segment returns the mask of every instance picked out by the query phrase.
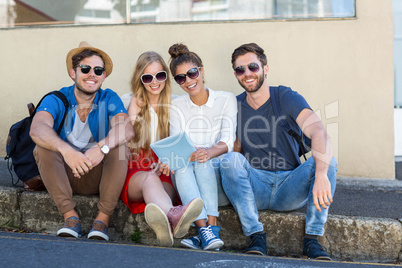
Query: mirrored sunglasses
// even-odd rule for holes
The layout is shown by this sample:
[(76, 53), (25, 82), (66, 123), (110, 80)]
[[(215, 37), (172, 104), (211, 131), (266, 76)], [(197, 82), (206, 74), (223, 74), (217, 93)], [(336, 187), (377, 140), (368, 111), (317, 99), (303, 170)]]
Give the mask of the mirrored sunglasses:
[(156, 72), (155, 76), (151, 74), (144, 74), (141, 76), (141, 80), (143, 84), (151, 84), (154, 78), (159, 82), (164, 82), (167, 78), (167, 73), (165, 71), (161, 71), (157, 73)]
[(174, 77), (174, 80), (180, 85), (184, 84), (186, 81), (186, 76), (187, 76), (192, 79), (196, 79), (199, 75), (199, 69), (203, 67), (196, 67), (194, 68), (190, 68), (192, 69), (188, 70), (186, 74), (179, 74)]
[[(246, 66), (245, 66), (242, 65), (235, 68), (235, 72), (237, 76), (243, 76), (246, 71)], [(247, 65), (247, 67), (251, 72), (256, 73), (258, 72), (260, 68), (258, 64), (256, 63), (251, 63)]]
[[(104, 67), (96, 66), (97, 67), (93, 67), (95, 75), (100, 76), (102, 75), (105, 70), (105, 68)], [(88, 74), (92, 68), (91, 66), (87, 65), (79, 65), (80, 68), (82, 73), (84, 74)]]

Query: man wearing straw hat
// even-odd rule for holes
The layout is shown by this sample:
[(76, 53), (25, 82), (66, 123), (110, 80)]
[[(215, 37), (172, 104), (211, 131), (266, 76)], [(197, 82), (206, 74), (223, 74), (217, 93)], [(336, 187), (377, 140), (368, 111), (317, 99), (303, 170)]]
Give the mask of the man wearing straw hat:
[(111, 74), (113, 67), (112, 59), (103, 51), (90, 45), (85, 42), (81, 42), (78, 48), (72, 49), (67, 55), (66, 61), (68, 74), (75, 81), (72, 86), (59, 89), (66, 97), (69, 103), (69, 108), (59, 136), (55, 131), (62, 122), (65, 111), (64, 103), (54, 95), (47, 96), (38, 108), (33, 120), (30, 134), (36, 145), (34, 153), (42, 179), (51, 197), (64, 218), (65, 224), (56, 234), (60, 236), (81, 237), (81, 222), (75, 209), (76, 203), (73, 199), (73, 193), (86, 195), (99, 194), (98, 212), (87, 238), (109, 240), (107, 230), (110, 218), (117, 204), (126, 176), (128, 156), (128, 150), (125, 143), (130, 140), (134, 135), (127, 113), (118, 95), (110, 89), (101, 89), (102, 82)]

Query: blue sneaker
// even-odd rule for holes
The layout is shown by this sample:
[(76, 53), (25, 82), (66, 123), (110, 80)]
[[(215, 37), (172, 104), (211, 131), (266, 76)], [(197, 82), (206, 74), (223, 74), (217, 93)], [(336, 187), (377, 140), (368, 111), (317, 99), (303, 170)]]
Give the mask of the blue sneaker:
[[(190, 238), (181, 240), (181, 244), (186, 247), (193, 249), (201, 250), (202, 249), (201, 240), (199, 237), (199, 235), (191, 237)], [(211, 226), (212, 231), (215, 235), (215, 236), (219, 238), (221, 227), (217, 226)], [(218, 248), (217, 250), (219, 250)]]
[(77, 238), (81, 237), (81, 222), (78, 217), (72, 216), (65, 220), (65, 224), (64, 224), (63, 228), (59, 229), (57, 233), (57, 236), (66, 237), (73, 237)]
[(331, 257), (324, 251), (327, 251), (327, 249), (321, 245), (319, 244), (318, 240), (314, 239), (312, 239), (304, 238), (303, 242), (304, 246), (303, 251), (303, 256), (306, 258), (320, 260), (325, 260), (332, 261)]
[(220, 238), (216, 236), (212, 230), (211, 224), (206, 227), (201, 227), (197, 228), (198, 234), (199, 234), (199, 238), (201, 241), (201, 246), (203, 250), (213, 250), (218, 249), (224, 245), (224, 243)]
[(88, 239), (104, 240), (108, 241), (109, 240), (109, 236), (107, 234), (107, 226), (101, 221), (97, 220), (95, 221), (94, 222), (92, 228), (89, 233), (88, 235)]
[(181, 240), (181, 245), (185, 246), (185, 247), (193, 249), (200, 250), (202, 249), (201, 242), (201, 241), (198, 235), (197, 236), (189, 237), (191, 238)]

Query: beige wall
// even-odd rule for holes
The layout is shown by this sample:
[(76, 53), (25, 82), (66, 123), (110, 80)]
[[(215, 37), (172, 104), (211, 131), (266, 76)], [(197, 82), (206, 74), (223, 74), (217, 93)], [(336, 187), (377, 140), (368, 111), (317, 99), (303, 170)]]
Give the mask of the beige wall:
[[(357, 0), (357, 20), (286, 21), (141, 25), (39, 28), (0, 30), (0, 93), (0, 155), (5, 155), (5, 142), (10, 124), (28, 115), (24, 106), (30, 101), (37, 102), (44, 93), (72, 84), (65, 67), (65, 55), (83, 39), (108, 52), (115, 64), (114, 71), (104, 84), (121, 94), (129, 92), (129, 81), (137, 56), (147, 50), (156, 50), (168, 61), (168, 47), (175, 42), (183, 42), (200, 55), (205, 65), (207, 86), (217, 90), (228, 90), (238, 95), (242, 90), (234, 78), (230, 63), (230, 57), (233, 50), (242, 43), (256, 42), (266, 50), (270, 67), (269, 78), (272, 85), (284, 84), (303, 94), (312, 106), (320, 115), (332, 138), (338, 163), (339, 176), (394, 178), (393, 95), (393, 28), (391, 0)], [(179, 88), (174, 84), (174, 93), (182, 94)]]

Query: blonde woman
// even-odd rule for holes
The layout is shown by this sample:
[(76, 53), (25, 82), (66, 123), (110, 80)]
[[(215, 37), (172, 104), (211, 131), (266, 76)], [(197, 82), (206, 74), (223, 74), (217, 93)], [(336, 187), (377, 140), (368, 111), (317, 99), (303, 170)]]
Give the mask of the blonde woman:
[(158, 53), (150, 51), (140, 55), (136, 64), (131, 81), (131, 89), (132, 93), (122, 96), (123, 103), (128, 107), (129, 116), (135, 132), (135, 136), (129, 144), (131, 155), (129, 161), (127, 175), (121, 198), (133, 214), (144, 212), (147, 223), (156, 233), (158, 243), (162, 246), (173, 246), (173, 238), (181, 238), (186, 234), (192, 222), (201, 212), (203, 204), (200, 198), (193, 200), (185, 206), (174, 206), (176, 195), (169, 173), (169, 169), (160, 164), (157, 157), (150, 147), (150, 143), (169, 136), (169, 107), (171, 99), (171, 92), (170, 79), (168, 75), (168, 68), (162, 57)]

